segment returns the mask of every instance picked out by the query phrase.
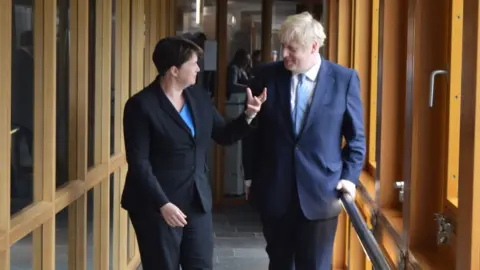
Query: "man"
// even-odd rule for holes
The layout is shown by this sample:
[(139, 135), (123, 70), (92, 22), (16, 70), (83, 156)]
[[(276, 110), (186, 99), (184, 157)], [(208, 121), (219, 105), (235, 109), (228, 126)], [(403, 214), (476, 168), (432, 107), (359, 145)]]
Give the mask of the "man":
[(277, 50), (273, 50), (272, 53), (271, 58), (272, 56), (272, 61), (274, 62), (278, 60), (278, 52)]
[[(339, 198), (340, 192), (346, 192), (354, 198), (356, 185), (364, 162), (366, 150), (362, 106), (357, 72), (325, 60), (318, 53), (326, 37), (322, 25), (306, 12), (287, 18), (280, 30), (284, 60), (265, 65), (252, 82), (252, 90), (259, 95), (264, 86), (268, 88), (269, 96), (257, 117), (258, 129), (244, 141), (247, 152), (252, 153), (251, 158), (244, 161), (247, 197), (260, 213), (267, 246), (266, 250), (270, 259), (270, 270), (294, 269), (323, 270), (330, 269), (334, 239), (337, 226), (337, 218), (341, 208)], [(346, 145), (342, 150), (342, 137), (346, 138)]]

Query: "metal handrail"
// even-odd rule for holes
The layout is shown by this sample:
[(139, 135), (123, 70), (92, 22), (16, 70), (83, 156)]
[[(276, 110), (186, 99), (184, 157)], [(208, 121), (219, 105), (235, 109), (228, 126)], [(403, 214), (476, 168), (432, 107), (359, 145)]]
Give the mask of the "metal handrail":
[(342, 193), (341, 199), (343, 206), (349, 217), (352, 224), (356, 231), (361, 244), (365, 252), (372, 263), (373, 269), (384, 270), (390, 270), (391, 268), (379, 246), (378, 243), (362, 217), (357, 207), (354, 202), (353, 198), (347, 193)]

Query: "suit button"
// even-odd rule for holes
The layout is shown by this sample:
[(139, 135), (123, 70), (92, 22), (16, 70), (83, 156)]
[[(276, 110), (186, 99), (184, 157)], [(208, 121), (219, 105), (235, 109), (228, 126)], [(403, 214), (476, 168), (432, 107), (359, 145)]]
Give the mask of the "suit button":
[(296, 152), (297, 151), (299, 150), (299, 146), (297, 144), (295, 147)]
[(191, 168), (192, 172), (195, 168), (193, 165)]

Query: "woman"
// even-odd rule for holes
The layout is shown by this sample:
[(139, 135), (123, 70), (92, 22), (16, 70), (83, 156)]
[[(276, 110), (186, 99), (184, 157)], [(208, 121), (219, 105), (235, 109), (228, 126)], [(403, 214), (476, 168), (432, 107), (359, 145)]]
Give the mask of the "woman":
[(238, 93), (244, 93), (246, 88), (249, 83), (249, 76), (247, 70), (251, 63), (251, 59), (250, 55), (247, 51), (243, 49), (238, 49), (228, 67), (227, 74), (227, 100), (230, 99), (231, 94)]
[(122, 207), (128, 211), (138, 240), (143, 269), (148, 270), (168, 270), (179, 269), (180, 264), (183, 270), (196, 269), (212, 269), (213, 244), (211, 207), (212, 203), (210, 186), (206, 174), (205, 158), (212, 139), (221, 144), (231, 144), (247, 135), (252, 128), (251, 123), (266, 98), (266, 90), (258, 97), (252, 97), (251, 91), (247, 90), (248, 98), (246, 112), (230, 123), (226, 123), (213, 106), (207, 92), (194, 85), (198, 69), (197, 60), (201, 50), (196, 44), (179, 37), (168, 37), (158, 42), (153, 54), (153, 61), (160, 75), (151, 84), (128, 100), (125, 106), (124, 117), (124, 132), (128, 169), (125, 186), (122, 197)]

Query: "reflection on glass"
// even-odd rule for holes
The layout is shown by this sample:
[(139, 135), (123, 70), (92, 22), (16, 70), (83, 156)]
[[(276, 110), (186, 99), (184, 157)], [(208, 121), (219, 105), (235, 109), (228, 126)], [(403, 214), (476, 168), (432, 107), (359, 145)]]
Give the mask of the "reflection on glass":
[(114, 237), (113, 233), (114, 223), (114, 217), (113, 219), (114, 213), (114, 195), (115, 179), (119, 179), (119, 172), (118, 170), (115, 174), (111, 174), (109, 179), (110, 183), (110, 212), (109, 221), (110, 227), (109, 248), (110, 252), (109, 253), (110, 259), (109, 257), (110, 263), (110, 269), (113, 269), (113, 251), (114, 253), (113, 244)]
[(216, 0), (208, 1), (182, 0), (176, 2), (176, 34), (193, 41), (205, 51), (204, 55), (199, 58), (198, 62), (200, 69), (197, 78), (197, 83), (203, 86), (210, 94), (213, 98), (214, 94), (216, 69), (216, 12)]
[(95, 127), (97, 119), (95, 119), (95, 70), (95, 51), (96, 29), (96, 0), (89, 0), (89, 65), (88, 70), (89, 74), (88, 79), (88, 158), (87, 163), (89, 167), (93, 166), (95, 161), (94, 160), (95, 148), (94, 144), (95, 132)]
[(68, 181), (68, 155), (69, 121), (69, 58), (70, 40), (69, 36), (70, 32), (69, 23), (69, 10), (70, 0), (57, 0), (57, 7), (57, 73), (56, 106), (57, 108), (56, 117), (56, 186), (58, 187), (64, 184)]
[(93, 251), (94, 240), (93, 238), (94, 233), (93, 228), (94, 224), (94, 194), (93, 189), (90, 189), (87, 193), (87, 265), (86, 263), (87, 269), (94, 269), (93, 266), (93, 256), (94, 258)]
[(26, 236), (18, 241), (13, 245), (11, 246), (10, 251), (10, 269), (33, 269), (33, 247), (32, 232)]
[(131, 223), (130, 218), (128, 218), (127, 227), (127, 257), (129, 262), (133, 257), (134, 254), (132, 253), (134, 252), (132, 248), (130, 248), (132, 244), (130, 240), (131, 239), (131, 235), (134, 234), (133, 228), (131, 228)]
[(115, 154), (115, 97), (115, 69), (116, 71), (115, 62), (116, 55), (115, 52), (115, 45), (116, 13), (116, 1), (112, 0), (112, 29), (111, 34), (112, 32), (111, 39), (111, 106), (110, 111), (111, 109), (110, 120), (110, 153), (111, 155)]
[(55, 233), (56, 231), (55, 240), (55, 262), (56, 270), (64, 270), (68, 269), (68, 210), (68, 206), (62, 210), (56, 215), (56, 228)]
[(16, 0), (11, 2), (13, 7), (12, 14), (12, 50), (11, 105), (11, 123), (12, 129), (11, 136), (11, 213), (14, 214), (32, 202), (33, 198), (33, 167), (34, 107), (34, 54), (33, 32), (34, 12), (33, 1), (24, 1)]
[(280, 27), (282, 23), (286, 20), (287, 16), (293, 15), (293, 14), (297, 13), (297, 9), (298, 7), (297, 3), (293, 2), (286, 1), (282, 1), (277, 3), (277, 1), (273, 7), (272, 18), (272, 38), (271, 36), (272, 61), (277, 61), (283, 59), (282, 52), (282, 47), (280, 39)]
[[(236, 117), (243, 111), (246, 94), (245, 90), (253, 79), (252, 54), (256, 49), (260, 49), (261, 43), (261, 37), (257, 37), (258, 31), (261, 31), (261, 17), (262, 5), (261, 1), (254, 3), (244, 0), (228, 2), (227, 17), (227, 45), (228, 55), (227, 78), (227, 86), (225, 96), (226, 101), (225, 108), (225, 117), (230, 118)], [(243, 168), (241, 160), (242, 156), (242, 145), (240, 141), (239, 143), (225, 147), (225, 159), (227, 160), (224, 172), (224, 195), (229, 196), (241, 196), (244, 194), (243, 175)]]

